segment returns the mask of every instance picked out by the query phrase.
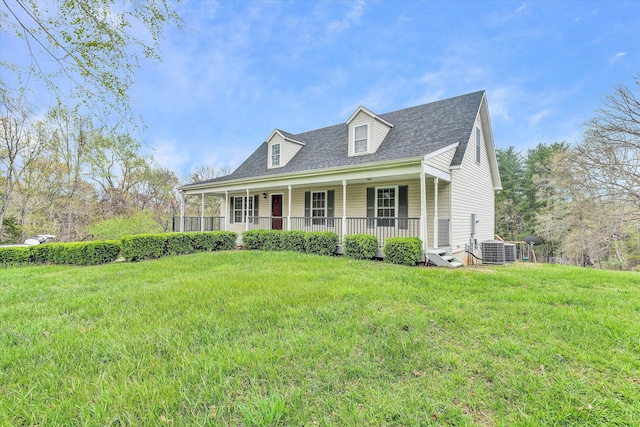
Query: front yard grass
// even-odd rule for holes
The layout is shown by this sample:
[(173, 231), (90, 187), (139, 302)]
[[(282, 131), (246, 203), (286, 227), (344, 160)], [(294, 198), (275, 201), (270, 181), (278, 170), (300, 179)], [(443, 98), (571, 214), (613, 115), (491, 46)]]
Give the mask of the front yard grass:
[(409, 268), (374, 262), (282, 252), (231, 251), (172, 257), (140, 263), (120, 263), (91, 267), (46, 266), (0, 269), (0, 425), (58, 426), (63, 425), (279, 425), (304, 426), (542, 425), (640, 425), (640, 274), (532, 264), (456, 269)]

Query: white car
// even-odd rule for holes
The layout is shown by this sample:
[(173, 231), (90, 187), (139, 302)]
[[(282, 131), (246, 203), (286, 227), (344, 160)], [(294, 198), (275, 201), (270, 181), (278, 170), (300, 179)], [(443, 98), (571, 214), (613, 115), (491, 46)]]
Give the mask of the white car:
[(32, 238), (26, 239), (24, 242), (25, 245), (30, 246), (38, 245), (44, 243), (46, 243), (51, 240), (56, 239), (56, 236), (47, 234), (42, 234), (44, 235), (38, 235)]

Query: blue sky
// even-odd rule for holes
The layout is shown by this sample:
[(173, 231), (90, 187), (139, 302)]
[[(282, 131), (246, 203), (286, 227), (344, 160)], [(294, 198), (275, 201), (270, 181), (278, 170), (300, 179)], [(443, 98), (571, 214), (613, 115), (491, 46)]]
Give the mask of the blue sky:
[(640, 72), (640, 2), (560, 1), (513, 2), (463, 1), (323, 1), (271, 2), (191, 0), (177, 7), (186, 24), (186, 31), (170, 30), (161, 44), (162, 63), (143, 65), (131, 93), (135, 110), (145, 118), (145, 142), (155, 148), (154, 157), (162, 165), (175, 171), (181, 178), (198, 165), (235, 168), (277, 128), (295, 133), (343, 123), (360, 104), (379, 114), (479, 90), (486, 89), (496, 147), (525, 149), (556, 141), (579, 142), (583, 123), (591, 117), (601, 99), (618, 83), (631, 84), (633, 75)]

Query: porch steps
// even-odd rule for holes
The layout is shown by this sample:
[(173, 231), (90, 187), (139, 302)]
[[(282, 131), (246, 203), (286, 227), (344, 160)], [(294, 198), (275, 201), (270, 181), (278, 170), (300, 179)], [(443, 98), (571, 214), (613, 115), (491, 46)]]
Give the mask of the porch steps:
[(437, 266), (444, 267), (453, 268), (457, 268), (463, 266), (463, 263), (458, 259), (451, 255), (448, 255), (446, 250), (437, 248), (429, 251), (428, 254), (428, 260)]

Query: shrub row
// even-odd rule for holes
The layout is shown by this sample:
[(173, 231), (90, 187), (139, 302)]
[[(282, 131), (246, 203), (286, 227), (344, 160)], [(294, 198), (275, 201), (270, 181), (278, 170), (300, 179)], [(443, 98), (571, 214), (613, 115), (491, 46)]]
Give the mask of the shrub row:
[(21, 264), (42, 264), (46, 263), (57, 264), (84, 265), (94, 265), (111, 262), (117, 259), (121, 249), (121, 245), (119, 241), (95, 241), (93, 242), (55, 243), (26, 247), (10, 247), (0, 248), (0, 265)]
[(332, 232), (313, 232), (291, 231), (269, 230), (251, 230), (243, 233), (243, 244), (245, 249), (252, 250), (258, 250), (281, 251), (285, 250), (309, 253), (321, 255), (332, 255), (335, 251), (339, 240), (337, 234)]
[(144, 234), (125, 236), (122, 240), (122, 256), (129, 261), (136, 261), (159, 258), (164, 256), (171, 255), (185, 254), (199, 252), (207, 252), (223, 250), (229, 250), (235, 248), (237, 234), (233, 232), (223, 231), (215, 232), (189, 232), (154, 234)]

